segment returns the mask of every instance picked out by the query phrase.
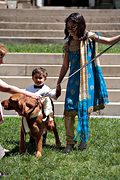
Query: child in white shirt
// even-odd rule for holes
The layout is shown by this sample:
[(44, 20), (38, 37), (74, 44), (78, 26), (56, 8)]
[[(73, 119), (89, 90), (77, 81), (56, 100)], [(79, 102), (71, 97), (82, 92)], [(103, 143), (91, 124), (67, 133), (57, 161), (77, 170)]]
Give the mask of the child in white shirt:
[[(39, 68), (35, 68), (32, 72), (32, 79), (34, 83), (34, 84), (27, 87), (26, 90), (37, 94), (42, 97), (43, 97), (44, 95), (45, 99), (43, 103), (44, 114), (46, 115), (46, 119), (43, 120), (46, 120), (48, 116), (49, 117), (48, 119), (48, 123), (50, 126), (54, 125), (53, 122), (53, 108), (52, 103), (50, 98), (58, 99), (56, 97), (56, 89), (52, 90), (46, 85), (43, 83), (46, 81), (48, 74), (46, 70), (47, 69), (45, 69), (41, 67), (37, 67)], [(46, 138), (47, 134), (46, 132), (43, 136), (43, 144), (47, 143), (46, 142)], [(32, 141), (32, 137), (30, 141), (31, 143)]]

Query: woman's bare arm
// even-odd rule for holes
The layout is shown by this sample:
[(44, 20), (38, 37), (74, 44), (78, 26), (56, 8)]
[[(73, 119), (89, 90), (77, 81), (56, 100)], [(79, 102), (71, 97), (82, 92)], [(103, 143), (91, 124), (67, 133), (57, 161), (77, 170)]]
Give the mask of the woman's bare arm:
[(32, 93), (23, 89), (21, 89), (15, 86), (11, 85), (8, 84), (0, 79), (0, 91), (13, 94), (16, 93), (22, 93), (26, 95), (30, 96), (34, 98), (37, 98), (39, 96), (34, 93)]
[(100, 36), (95, 33), (91, 32), (89, 32), (88, 35), (88, 37), (96, 39), (94, 40), (97, 41), (99, 43), (105, 44), (108, 45), (118, 41), (120, 41), (120, 35), (119, 35), (112, 37), (108, 37)]
[(56, 97), (58, 98), (61, 94), (61, 83), (67, 72), (69, 67), (68, 53), (66, 51), (65, 53), (63, 62), (60, 72), (59, 77), (57, 82), (56, 93)]
[(60, 72), (59, 77), (57, 83), (57, 85), (61, 83), (68, 70), (69, 67), (68, 54), (69, 53), (65, 53), (63, 62)]

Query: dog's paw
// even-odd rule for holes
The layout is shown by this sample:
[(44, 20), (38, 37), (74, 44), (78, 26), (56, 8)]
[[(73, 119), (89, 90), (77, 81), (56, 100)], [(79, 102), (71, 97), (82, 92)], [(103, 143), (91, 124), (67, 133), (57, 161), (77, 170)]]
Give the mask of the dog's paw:
[(60, 142), (56, 142), (56, 145), (58, 148), (61, 147), (61, 142), (59, 141)]
[(39, 151), (37, 151), (35, 156), (38, 158), (40, 158), (42, 155), (43, 154)]

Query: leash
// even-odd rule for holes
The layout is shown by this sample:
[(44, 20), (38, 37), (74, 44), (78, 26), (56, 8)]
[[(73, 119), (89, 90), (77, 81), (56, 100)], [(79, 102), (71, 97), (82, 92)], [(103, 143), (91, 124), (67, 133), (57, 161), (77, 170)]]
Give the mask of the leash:
[(80, 71), (87, 66), (92, 62), (94, 61), (103, 54), (111, 48), (120, 41), (120, 40), (118, 40), (116, 41), (108, 47), (99, 53), (98, 52), (98, 56), (97, 54), (93, 59), (86, 63), (80, 68), (73, 73), (61, 82), (61, 83), (57, 84), (57, 86), (56, 86), (47, 93), (44, 97), (47, 97), (45, 96), (49, 95), (49, 93), (62, 83), (69, 79), (70, 78)]
[(28, 115), (30, 115), (41, 102), (40, 99), (41, 98), (37, 99), (37, 102), (35, 106), (30, 110), (29, 109)]
[(92, 62), (94, 61), (104, 53), (114, 46), (116, 44), (120, 41), (119, 40), (115, 42), (108, 47), (97, 55), (91, 60), (85, 64), (80, 68), (73, 73), (60, 83), (55, 87), (57, 87), (58, 86), (65, 81), (73, 76), (78, 72), (80, 71)]

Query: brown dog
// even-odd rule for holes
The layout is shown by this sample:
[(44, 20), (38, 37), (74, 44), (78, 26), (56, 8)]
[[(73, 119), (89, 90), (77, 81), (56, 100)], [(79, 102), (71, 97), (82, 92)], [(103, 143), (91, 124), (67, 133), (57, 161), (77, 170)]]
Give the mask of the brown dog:
[[(44, 101), (44, 98), (40, 100), (35, 99), (31, 97), (27, 96), (23, 94), (18, 93), (13, 95), (10, 98), (3, 101), (1, 103), (5, 110), (15, 110), (20, 116), (25, 117), (30, 131), (30, 135), (33, 136), (36, 142), (36, 147), (37, 145), (36, 152), (36, 157), (40, 157), (42, 154), (42, 136), (44, 131), (48, 130), (53, 131), (55, 138), (55, 142), (57, 146), (60, 146), (61, 144), (59, 138), (58, 132), (57, 130), (55, 121), (53, 121), (52, 127), (49, 123), (49, 120), (43, 121), (42, 121), (45, 116), (43, 112), (43, 105), (42, 101)], [(22, 122), (20, 138), (19, 152), (22, 153), (25, 151), (25, 136), (26, 134), (23, 123), (23, 119)]]

